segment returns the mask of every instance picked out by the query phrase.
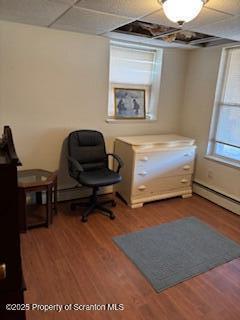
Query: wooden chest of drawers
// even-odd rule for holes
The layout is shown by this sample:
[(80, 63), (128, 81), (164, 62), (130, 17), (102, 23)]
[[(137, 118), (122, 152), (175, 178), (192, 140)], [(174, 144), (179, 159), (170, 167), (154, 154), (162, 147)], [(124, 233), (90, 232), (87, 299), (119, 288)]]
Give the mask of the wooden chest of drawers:
[(20, 163), (15, 151), (11, 129), (7, 126), (5, 126), (3, 135), (0, 141), (0, 182), (1, 190), (0, 213), (0, 319), (5, 320), (25, 320), (25, 313), (24, 308), (16, 308), (16, 311), (9, 311), (5, 308), (7, 304), (13, 304), (21, 306), (24, 302), (24, 291), (25, 287), (23, 279), (21, 261), (20, 242), (18, 218), (18, 206), (17, 171), (17, 167)]
[(188, 138), (175, 135), (162, 135), (152, 136), (148, 135), (146, 136), (137, 136), (117, 138), (115, 142), (115, 148), (114, 152), (122, 158), (125, 164), (121, 172), (123, 179), (121, 183), (116, 185), (115, 189), (132, 208), (139, 207), (145, 202), (171, 197), (176, 196), (189, 197), (192, 193), (192, 176), (194, 168), (195, 152), (196, 147), (193, 139)]

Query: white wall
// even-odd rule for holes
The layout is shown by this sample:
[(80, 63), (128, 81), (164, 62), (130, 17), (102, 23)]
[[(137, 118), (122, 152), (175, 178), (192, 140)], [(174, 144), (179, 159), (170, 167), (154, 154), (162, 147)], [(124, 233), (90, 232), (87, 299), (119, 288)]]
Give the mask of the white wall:
[(207, 48), (205, 49), (200, 49), (189, 52), (188, 68), (185, 86), (185, 96), (181, 116), (181, 133), (188, 136), (195, 138), (197, 143), (198, 152), (195, 175), (195, 180), (200, 182), (212, 188), (240, 201), (240, 170), (223, 164), (206, 159), (204, 157), (206, 153), (211, 119), (214, 103), (216, 86), (221, 55), (222, 48)]
[(11, 23), (5, 22), (0, 22), (0, 125), (8, 124), (12, 127), (17, 151), (25, 169), (30, 168), (43, 168), (51, 170), (58, 168), (63, 141), (70, 132), (77, 129), (95, 129), (103, 132), (111, 149), (114, 137), (124, 135), (150, 134), (159, 133), (178, 132), (180, 108), (183, 96), (183, 92), (187, 58), (187, 54), (184, 50), (176, 49), (165, 49), (164, 54), (162, 77), (160, 92), (159, 111), (158, 121), (150, 123), (110, 124), (105, 121), (107, 113), (109, 50), (109, 44), (108, 39), (100, 37)]

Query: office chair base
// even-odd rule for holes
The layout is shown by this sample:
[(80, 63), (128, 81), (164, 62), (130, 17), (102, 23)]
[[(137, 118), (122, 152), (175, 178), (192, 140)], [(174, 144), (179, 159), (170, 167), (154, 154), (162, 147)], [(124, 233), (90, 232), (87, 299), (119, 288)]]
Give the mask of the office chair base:
[(102, 202), (101, 204), (97, 204), (96, 208), (102, 212), (106, 215), (107, 214), (111, 220), (115, 219), (115, 216), (113, 212), (109, 209), (102, 206)]
[[(104, 214), (104, 215), (109, 217), (112, 220), (116, 219), (115, 218), (115, 216), (113, 212), (109, 209), (103, 206), (102, 207), (102, 203), (93, 203), (88, 207), (87, 207), (85, 211), (84, 211), (82, 215), (82, 219), (81, 219), (83, 223), (87, 222), (88, 220), (88, 216), (96, 210), (96, 209), (100, 211), (100, 213)], [(109, 202), (104, 202), (104, 204), (105, 204), (113, 201), (107, 201)]]
[(92, 213), (97, 210), (104, 215), (108, 217), (112, 220), (116, 219), (114, 214), (110, 209), (105, 207), (104, 205), (110, 203), (112, 207), (116, 207), (116, 201), (112, 199), (110, 200), (106, 200), (101, 202), (97, 200), (97, 189), (92, 191), (94, 192), (93, 193), (90, 199), (90, 202), (84, 203), (85, 202), (77, 203), (72, 203), (70, 206), (71, 210), (75, 210), (78, 207), (84, 207), (86, 208), (82, 214), (82, 219), (80, 220), (84, 223), (86, 223), (88, 220), (88, 216)]
[[(73, 211), (77, 209), (77, 207), (87, 207), (89, 206), (89, 202), (83, 202), (79, 203), (71, 203), (70, 206), (71, 211)], [(115, 200), (107, 200), (99, 203), (102, 204), (100, 205), (111, 203), (112, 208), (113, 207), (116, 207), (117, 204)]]

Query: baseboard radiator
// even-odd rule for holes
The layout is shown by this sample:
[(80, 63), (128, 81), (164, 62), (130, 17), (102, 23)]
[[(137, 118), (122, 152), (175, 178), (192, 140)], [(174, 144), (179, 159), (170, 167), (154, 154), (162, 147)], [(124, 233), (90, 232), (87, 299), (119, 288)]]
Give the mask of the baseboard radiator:
[[(91, 194), (92, 190), (89, 188), (78, 186), (80, 187), (77, 187), (61, 189), (58, 190), (58, 201), (67, 201), (72, 200), (89, 197)], [(111, 186), (109, 187), (100, 188), (99, 192), (99, 196), (100, 195), (108, 194), (113, 192), (113, 188)]]
[(204, 184), (200, 183), (202, 182), (195, 181), (193, 184), (193, 192), (205, 198), (230, 211), (239, 215), (240, 215), (240, 201), (213, 189), (214, 188), (209, 187)]
[[(193, 186), (193, 192), (213, 202), (220, 206), (225, 208), (230, 211), (240, 215), (240, 201), (237, 200), (225, 195), (220, 192), (213, 189), (199, 182), (194, 181)], [(89, 197), (91, 193), (91, 189), (82, 187), (78, 187), (62, 189), (58, 190), (58, 201), (65, 201), (77, 199), (82, 198)], [(99, 192), (100, 195), (108, 194), (113, 192), (113, 187), (111, 186), (109, 187), (101, 188)]]

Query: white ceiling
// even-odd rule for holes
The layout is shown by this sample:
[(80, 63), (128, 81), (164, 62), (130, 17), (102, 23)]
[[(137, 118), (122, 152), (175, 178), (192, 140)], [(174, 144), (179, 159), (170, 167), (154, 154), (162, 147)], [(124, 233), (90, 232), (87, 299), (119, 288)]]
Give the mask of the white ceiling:
[[(16, 22), (30, 24), (52, 28), (85, 33), (101, 35), (109, 35), (109, 32), (121, 26), (137, 20), (169, 26), (179, 27), (168, 20), (163, 13), (161, 6), (157, 0), (0, 0), (0, 19)], [(209, 0), (200, 14), (196, 19), (184, 25), (184, 29), (203, 33), (233, 40), (240, 41), (240, 0)]]
[(100, 35), (106, 32), (117, 28), (122, 25), (130, 23), (133, 19), (126, 17), (121, 16), (112, 14), (108, 14), (101, 12), (75, 7), (73, 7), (65, 13), (61, 18), (51, 25), (52, 28), (57, 28), (65, 30), (94, 34)]

